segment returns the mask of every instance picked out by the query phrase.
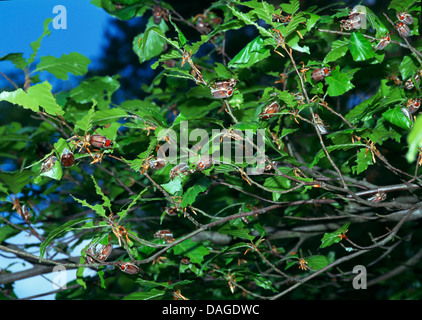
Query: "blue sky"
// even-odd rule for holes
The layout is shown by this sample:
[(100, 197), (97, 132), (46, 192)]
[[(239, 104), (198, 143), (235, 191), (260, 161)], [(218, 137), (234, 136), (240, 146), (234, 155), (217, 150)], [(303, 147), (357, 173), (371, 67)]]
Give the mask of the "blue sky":
[[(101, 50), (104, 43), (104, 33), (111, 18), (105, 11), (91, 4), (89, 0), (20, 0), (0, 1), (0, 57), (10, 53), (23, 53), (25, 58), (29, 57), (32, 52), (30, 43), (38, 39), (43, 31), (43, 23), (46, 18), (54, 18), (57, 14), (53, 14), (53, 8), (57, 5), (62, 5), (66, 8), (67, 24), (67, 29), (55, 29), (50, 25), (51, 36), (43, 38), (37, 57), (48, 55), (59, 57), (72, 52), (79, 52), (93, 61), (101, 55)], [(14, 286), (15, 292), (19, 298), (24, 298), (53, 290), (52, 283), (42, 277), (38, 276), (30, 279), (16, 282)], [(8, 267), (10, 271), (16, 272), (31, 267), (30, 263), (23, 265), (21, 260), (15, 260), (16, 263), (9, 267), (11, 260), (0, 257), (0, 269)], [(26, 234), (22, 233), (12, 240), (14, 244), (26, 244), (36, 240)], [(8, 62), (0, 62), (0, 71), (6, 74), (15, 67)], [(76, 270), (69, 271), (68, 280), (74, 279)], [(47, 296), (42, 299), (50, 299), (54, 296)], [(46, 277), (52, 279), (54, 275), (50, 274)], [(74, 255), (80, 255), (80, 247), (78, 252)]]
[[(38, 55), (38, 57), (45, 55), (51, 55), (59, 57), (63, 54), (68, 54), (75, 51), (81, 53), (92, 60), (101, 55), (101, 48), (104, 43), (103, 41), (105, 28), (107, 28), (108, 22), (111, 17), (103, 10), (91, 4), (89, 0), (13, 0), (9, 1), (0, 1), (0, 37), (1, 41), (0, 50), (0, 57), (10, 53), (24, 53), (25, 58), (29, 57), (32, 51), (29, 44), (37, 39), (42, 33), (44, 20), (49, 17), (54, 18), (57, 14), (53, 13), (53, 8), (57, 5), (62, 5), (66, 8), (67, 24), (67, 29), (54, 29), (50, 24), (51, 35), (43, 39)], [(0, 70), (4, 70), (10, 66), (5, 62), (0, 62)]]

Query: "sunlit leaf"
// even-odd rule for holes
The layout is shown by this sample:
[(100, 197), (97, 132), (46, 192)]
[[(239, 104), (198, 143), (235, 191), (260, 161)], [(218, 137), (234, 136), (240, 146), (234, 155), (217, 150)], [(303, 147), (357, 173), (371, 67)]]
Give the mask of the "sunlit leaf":
[(84, 56), (76, 52), (73, 52), (68, 55), (64, 54), (59, 58), (52, 56), (45, 56), (41, 57), (41, 62), (36, 66), (38, 67), (34, 70), (38, 72), (45, 71), (51, 73), (59, 79), (68, 80), (68, 73), (75, 75), (83, 75), (87, 73), (88, 69), (87, 68), (91, 61)]

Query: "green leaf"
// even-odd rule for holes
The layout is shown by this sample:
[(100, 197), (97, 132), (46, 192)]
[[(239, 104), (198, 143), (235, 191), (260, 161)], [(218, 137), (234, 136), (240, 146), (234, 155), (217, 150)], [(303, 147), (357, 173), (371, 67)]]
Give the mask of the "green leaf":
[(0, 58), (0, 61), (9, 61), (13, 63), (16, 68), (23, 70), (27, 67), (27, 63), (22, 53), (10, 53), (12, 54), (8, 54)]
[(139, 58), (139, 62), (142, 63), (151, 59), (157, 56), (163, 52), (166, 42), (170, 43), (172, 45), (180, 50), (179, 46), (175, 41), (166, 40), (165, 33), (169, 30), (167, 24), (163, 18), (158, 26), (150, 20), (148, 24), (147, 23), (147, 28), (144, 34), (141, 34), (135, 37), (133, 41), (133, 50)]
[(325, 256), (321, 255), (314, 255), (316, 256), (312, 256), (305, 258), (305, 260), (310, 268), (314, 270), (319, 270), (327, 266), (328, 264), (327, 258)]
[[(58, 180), (58, 181), (62, 179), (63, 173), (60, 161), (58, 159), (54, 164), (52, 168), (49, 170), (41, 173), (40, 176), (45, 177), (47, 177), (51, 179)], [(38, 181), (37, 182), (38, 184)]]
[(31, 47), (33, 51), (29, 59), (27, 64), (28, 66), (32, 64), (34, 61), (41, 44), (41, 40), (46, 36), (48, 36), (52, 33), (48, 29), (49, 24), (54, 20), (52, 18), (48, 18), (44, 21), (43, 26), (43, 32), (41, 36), (35, 41), (30, 44)]
[(250, 230), (244, 227), (244, 226), (243, 222), (238, 224), (233, 224), (237, 222), (232, 222), (234, 223), (230, 223), (226, 224), (218, 230), (219, 233), (226, 234), (234, 237), (235, 238), (248, 239), (246, 240), (252, 241), (255, 237), (250, 234)]
[(264, 183), (264, 187), (274, 190), (285, 190), (290, 188), (291, 186), (291, 180), (286, 177), (282, 176), (275, 176), (273, 177), (267, 178)]
[(358, 32), (355, 32), (351, 34), (349, 45), (349, 49), (354, 61), (362, 61), (370, 59), (374, 57), (375, 55), (374, 51), (371, 44), (362, 34)]
[(346, 54), (349, 49), (349, 39), (344, 38), (346, 39), (337, 40), (331, 43), (331, 50), (326, 56), (324, 59), (324, 63), (327, 63), (335, 61), (342, 57)]
[[(366, 145), (359, 143), (352, 144), (354, 143), (350, 144), (340, 144), (328, 146), (326, 148), (328, 152), (329, 153), (335, 150), (342, 150), (344, 151), (361, 146), (365, 147), (364, 146)], [(314, 158), (313, 162), (310, 165), (311, 168), (316, 165), (319, 161), (320, 160), (326, 157), (326, 156), (325, 152), (321, 149), (316, 155)]]
[(300, 8), (300, 4), (299, 0), (292, 0), (288, 3), (281, 3), (280, 5), (281, 7), (284, 12), (290, 15), (294, 15), (299, 9)]
[(169, 193), (169, 194), (174, 195), (183, 191), (182, 181), (182, 177), (178, 176), (172, 180), (165, 184), (163, 184), (160, 186)]
[(415, 73), (417, 72), (418, 68), (418, 64), (416, 60), (413, 57), (406, 55), (403, 59), (399, 66), (399, 69), (403, 80), (407, 79)]
[[(83, 279), (83, 275), (85, 268), (86, 267), (78, 267), (77, 271), (76, 272), (76, 282), (82, 286), (86, 289), (86, 284), (84, 280)], [(83, 255), (82, 257), (81, 255), (79, 263), (82, 264), (84, 264), (85, 263), (85, 259)]]
[(55, 115), (63, 115), (64, 113), (60, 105), (58, 105), (51, 91), (53, 86), (46, 81), (30, 87), (26, 92), (20, 88), (12, 92), (5, 92), (0, 93), (0, 101), (7, 101), (14, 104), (21, 106), (26, 109), (30, 109), (35, 112), (40, 112), (39, 107), (42, 107), (48, 114)]
[(157, 299), (162, 297), (166, 292), (162, 290), (160, 290), (153, 288), (153, 289), (147, 292), (135, 292), (124, 297), (123, 300), (152, 300)]
[(410, 119), (404, 115), (402, 111), (400, 106), (388, 110), (382, 114), (382, 117), (391, 123), (401, 128), (406, 129), (410, 129), (412, 125), (412, 123), (411, 119)]
[(350, 224), (350, 222), (348, 222), (341, 227), (335, 231), (331, 233), (325, 233), (321, 241), (322, 243), (319, 248), (323, 248), (331, 245), (339, 242), (343, 239), (339, 236), (342, 234), (346, 232), (347, 231)]
[(45, 240), (41, 243), (40, 248), (40, 257), (42, 258), (44, 255), (47, 247), (53, 240), (55, 238), (66, 232), (71, 231), (73, 226), (85, 222), (89, 220), (92, 220), (92, 218), (86, 217), (82, 217), (77, 219), (69, 221), (58, 227), (51, 232), (49, 234)]
[(81, 200), (71, 195), (73, 199), (81, 204), (81, 205), (89, 208), (98, 214), (102, 217), (106, 219), (108, 219), (108, 218), (104, 209), (104, 207), (99, 204), (97, 204), (93, 206), (89, 204), (86, 200)]
[(418, 1), (416, 0), (392, 0), (389, 5), (388, 9), (395, 9), (397, 12), (406, 11), (415, 3)]
[(409, 163), (414, 162), (419, 150), (422, 146), (422, 115), (419, 115), (416, 119), (412, 128), (408, 135), (407, 140), (409, 147), (409, 149), (406, 155), (406, 158)]
[(265, 47), (263, 38), (260, 36), (258, 36), (244, 47), (229, 63), (228, 66), (234, 68), (246, 68), (254, 65), (258, 62), (265, 59), (271, 55), (270, 49), (266, 49)]
[(382, 21), (379, 19), (377, 15), (375, 15), (371, 9), (367, 7), (363, 7), (365, 8), (366, 16), (369, 26), (376, 30), (375, 38), (379, 39), (389, 33), (389, 32), (388, 28), (386, 28)]
[(70, 73), (77, 76), (86, 74), (89, 68), (87, 68), (91, 61), (87, 58), (81, 54), (76, 52), (73, 52), (68, 55), (64, 54), (59, 58), (52, 56), (42, 56), (40, 62), (35, 70), (37, 72), (46, 71), (53, 74), (56, 78), (64, 80), (68, 80), (68, 73)]
[(106, 76), (102, 77), (96, 76), (90, 78), (80, 83), (79, 86), (71, 90), (69, 97), (73, 99), (75, 102), (83, 104), (87, 103), (91, 103), (94, 99), (97, 103), (99, 109), (108, 109), (111, 102), (111, 97), (113, 93), (119, 89), (120, 85), (118, 80), (119, 76), (115, 75), (116, 76)]
[(357, 154), (356, 161), (357, 165), (352, 167), (352, 171), (356, 174), (359, 174), (367, 170), (368, 166), (373, 164), (372, 159), (371, 152), (365, 147), (364, 146)]
[(194, 263), (202, 263), (204, 256), (208, 255), (210, 253), (206, 247), (199, 243), (195, 242), (190, 239), (188, 239), (178, 244), (172, 248), (174, 254), (182, 256), (187, 256), (193, 264)]
[(120, 221), (126, 216), (128, 212), (136, 203), (139, 199), (149, 188), (147, 186), (145, 189), (138, 194), (126, 208), (118, 212), (119, 218), (120, 216), (119, 221)]
[(183, 33), (178, 27), (171, 19), (171, 15), (169, 18), (170, 23), (173, 25), (173, 26), (178, 34), (179, 40), (179, 44), (182, 48), (187, 42), (187, 39)]
[(332, 69), (331, 76), (326, 77), (325, 80), (328, 85), (328, 87), (327, 91), (328, 95), (333, 97), (335, 96), (339, 96), (350, 90), (354, 88), (354, 86), (350, 81), (352, 77), (344, 73), (340, 72), (339, 68), (337, 68), (333, 70)]
[(0, 172), (0, 181), (1, 181), (7, 186), (11, 193), (17, 194), (21, 192), (24, 187), (29, 183), (33, 174), (32, 172), (28, 170), (23, 170), (25, 171), (5, 172)]
[(4, 241), (20, 233), (22, 231), (18, 229), (7, 224), (5, 225), (0, 227), (0, 244)]
[(202, 178), (193, 186), (189, 188), (185, 191), (183, 195), (183, 199), (180, 205), (184, 208), (194, 203), (196, 199), (199, 194), (206, 191), (211, 183), (209, 180), (210, 179)]
[(252, 9), (252, 11), (248, 13), (244, 13), (239, 11), (234, 7), (230, 6), (232, 5), (227, 4), (226, 7), (231, 10), (234, 15), (248, 25), (252, 25), (256, 27), (260, 33), (262, 35), (266, 37), (272, 37), (272, 33), (267, 30), (266, 29), (255, 22), (256, 16), (255, 18), (255, 13)]
[(97, 194), (100, 195), (103, 200), (103, 206), (107, 207), (110, 211), (111, 212), (112, 212), (111, 207), (111, 203), (109, 198), (103, 193), (101, 189), (98, 185), (94, 177), (94, 176), (91, 175), (92, 180), (94, 184), (95, 188)]
[(75, 125), (74, 130), (77, 132), (79, 128), (80, 129), (82, 130), (84, 135), (92, 128), (94, 115), (95, 115), (95, 108), (96, 104), (94, 100), (93, 106), (92, 104), (90, 111), (89, 109), (88, 113), (75, 123)]

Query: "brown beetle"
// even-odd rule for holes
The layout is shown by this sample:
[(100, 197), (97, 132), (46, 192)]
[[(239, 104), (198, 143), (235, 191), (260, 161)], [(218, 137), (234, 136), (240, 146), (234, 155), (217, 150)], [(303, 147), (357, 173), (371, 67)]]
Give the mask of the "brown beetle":
[(275, 101), (268, 105), (267, 105), (261, 113), (260, 116), (263, 119), (267, 119), (272, 117), (276, 114), (274, 113), (278, 113), (280, 109), (280, 106), (278, 102)]
[(29, 209), (26, 205), (22, 205), (21, 209), (22, 209), (21, 213), (21, 217), (28, 223), (28, 222), (30, 219), (32, 215), (31, 214)]
[(69, 167), (74, 165), (74, 159), (75, 161), (74, 155), (69, 149), (65, 148), (62, 153), (61, 156), (61, 164), (65, 167)]
[(387, 196), (385, 192), (378, 192), (376, 193), (371, 197), (367, 199), (369, 200), (367, 201), (373, 202), (375, 203), (380, 202), (385, 200)]
[(321, 135), (327, 134), (328, 132), (325, 125), (322, 120), (317, 113), (316, 115), (315, 113), (315, 122), (318, 129)]
[(405, 12), (398, 12), (396, 15), (398, 20), (401, 22), (403, 22), (405, 24), (410, 25), (414, 23), (414, 19), (409, 13)]
[(211, 89), (211, 93), (213, 97), (219, 99), (224, 98), (228, 98), (232, 96), (234, 91), (234, 87), (237, 83), (236, 79), (233, 78), (226, 81), (219, 81), (214, 83), (214, 88), (209, 88)]
[(170, 216), (177, 216), (179, 211), (177, 207), (178, 206), (173, 206), (171, 207), (166, 207), (165, 210), (166, 214)]
[(47, 172), (47, 171), (51, 170), (57, 160), (57, 157), (53, 156), (49, 156), (42, 164), (41, 169), (41, 173)]
[(110, 244), (109, 244), (102, 246), (102, 247), (97, 254), (98, 259), (104, 261), (108, 258), (112, 251), (112, 245)]
[(174, 242), (173, 233), (169, 230), (159, 230), (154, 234), (154, 238), (161, 239), (165, 240), (166, 243), (170, 243)]
[(318, 68), (312, 71), (311, 77), (312, 79), (313, 80), (318, 82), (322, 80), (326, 77), (331, 75), (331, 71), (329, 68), (325, 67), (321, 68)]
[(388, 33), (385, 37), (381, 38), (379, 43), (375, 46), (374, 51), (381, 50), (382, 50), (390, 43), (391, 39), (389, 34)]
[(89, 255), (87, 254), (85, 257), (85, 261), (88, 263), (95, 263), (95, 261), (92, 257), (92, 256), (96, 256), (96, 254), (93, 246), (89, 246), (86, 251)]
[(167, 161), (165, 159), (161, 158), (156, 158), (153, 160), (149, 161), (149, 167), (153, 170), (157, 170), (162, 168), (166, 165)]
[(415, 87), (415, 83), (414, 85), (412, 78), (409, 78), (405, 83), (404, 85), (405, 89), (410, 90), (411, 90)]
[(162, 239), (168, 237), (173, 237), (173, 233), (169, 230), (160, 230), (158, 231), (154, 234), (154, 238)]
[(130, 274), (137, 274), (139, 271), (139, 266), (138, 268), (135, 264), (128, 262), (119, 261), (118, 263), (118, 267), (119, 267), (121, 271)]
[(197, 164), (196, 169), (199, 171), (205, 170), (211, 167), (213, 163), (212, 161), (212, 157), (209, 155), (205, 155), (201, 157)]
[(99, 134), (94, 134), (89, 137), (89, 144), (93, 146), (93, 147), (102, 148), (111, 148), (113, 145), (113, 141), (112, 141), (104, 136)]
[(170, 177), (172, 181), (176, 176), (177, 176), (180, 174), (188, 174), (192, 173), (189, 168), (189, 166), (185, 163), (181, 163), (172, 168), (170, 172)]
[(418, 83), (420, 79), (419, 75), (417, 73), (414, 77), (414, 81), (413, 82), (412, 78), (410, 78), (406, 81), (404, 85), (405, 89), (410, 90), (414, 88), (416, 83)]
[(410, 99), (408, 100), (405, 108), (401, 108), (401, 110), (405, 116), (409, 118), (410, 119), (412, 119), (412, 114), (413, 114), (420, 108), (421, 102), (421, 98), (416, 98), (414, 99)]
[(233, 88), (221, 89), (212, 89), (211, 87), (211, 93), (214, 98), (221, 99), (228, 98), (232, 96), (234, 91)]
[(219, 81), (214, 83), (215, 89), (223, 89), (234, 88), (236, 86), (237, 82), (237, 80), (233, 78), (230, 79), (226, 81)]
[(153, 20), (155, 24), (160, 24), (161, 21), (164, 16), (165, 18), (165, 10), (159, 5), (155, 5), (153, 8)]
[(400, 36), (404, 38), (409, 37), (411, 32), (408, 26), (402, 22), (397, 22), (395, 26), (395, 27), (398, 32)]

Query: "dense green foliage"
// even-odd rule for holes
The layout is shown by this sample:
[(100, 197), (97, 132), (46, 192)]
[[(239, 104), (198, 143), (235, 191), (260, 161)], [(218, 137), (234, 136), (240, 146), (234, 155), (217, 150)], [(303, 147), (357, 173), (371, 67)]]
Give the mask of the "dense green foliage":
[[(413, 109), (419, 108), (422, 62), (422, 44), (419, 34), (421, 1), (392, 1), (385, 12), (374, 12), (368, 7), (358, 6), (358, 17), (366, 20), (366, 27), (349, 28), (346, 21), (352, 18), (351, 9), (337, 5), (301, 7), (298, 0), (273, 5), (265, 1), (218, 1), (196, 16), (182, 17), (170, 3), (139, 0), (92, 0), (92, 4), (107, 11), (112, 16), (125, 22), (142, 16), (148, 19), (145, 29), (130, 44), (141, 64), (148, 64), (156, 74), (150, 84), (141, 87), (139, 99), (115, 98), (120, 89), (120, 74), (87, 75), (91, 60), (76, 52), (58, 57), (36, 57), (43, 38), (51, 34), (51, 19), (46, 19), (42, 36), (31, 44), (33, 55), (27, 59), (17, 52), (1, 57), (0, 61), (10, 61), (25, 74), (25, 83), (15, 89), (0, 92), (0, 102), (21, 112), (29, 112), (30, 123), (9, 122), (0, 127), (1, 162), (14, 168), (0, 171), (0, 199), (2, 206), (0, 225), (0, 249), (37, 265), (60, 265), (76, 271), (77, 279), (56, 294), (59, 299), (336, 299), (358, 298), (391, 299), (422, 298), (420, 208), (422, 118)], [(40, 81), (40, 75), (48, 73), (61, 80), (68, 80), (69, 73), (82, 78), (75, 88), (54, 93), (49, 81)], [(408, 37), (396, 31), (397, 12), (407, 11), (414, 19)], [(359, 264), (367, 269), (367, 290), (353, 288), (353, 268)], [(10, 239), (22, 232), (38, 237), (37, 244), (14, 246)], [(13, 297), (13, 284), (4, 279), (11, 275), (6, 268), (0, 278), (2, 297)], [(176, 163), (169, 158), (163, 167), (153, 160), (164, 158), (163, 146), (177, 152)], [(230, 45), (247, 29), (256, 34), (239, 48)], [(90, 250), (104, 248), (111, 243), (114, 249), (106, 261)], [(65, 148), (74, 154), (74, 165), (67, 167), (60, 160)], [(212, 156), (210, 166), (198, 167), (205, 151)], [(206, 133), (209, 140), (200, 147), (197, 132)], [(172, 170), (182, 160), (188, 166), (175, 175)], [(374, 48), (390, 34), (386, 48)], [(122, 263), (137, 272), (122, 272)], [(265, 163), (254, 163), (263, 154)], [(256, 175), (247, 169), (262, 168)], [(96, 270), (95, 275), (87, 275), (87, 269)], [(261, 137), (265, 148), (258, 148)], [(74, 253), (81, 243), (85, 248)], [(227, 145), (231, 155), (223, 153)], [(319, 80), (314, 70), (322, 72)], [(268, 110), (269, 104), (280, 108)], [(211, 95), (217, 91), (223, 98)]]

